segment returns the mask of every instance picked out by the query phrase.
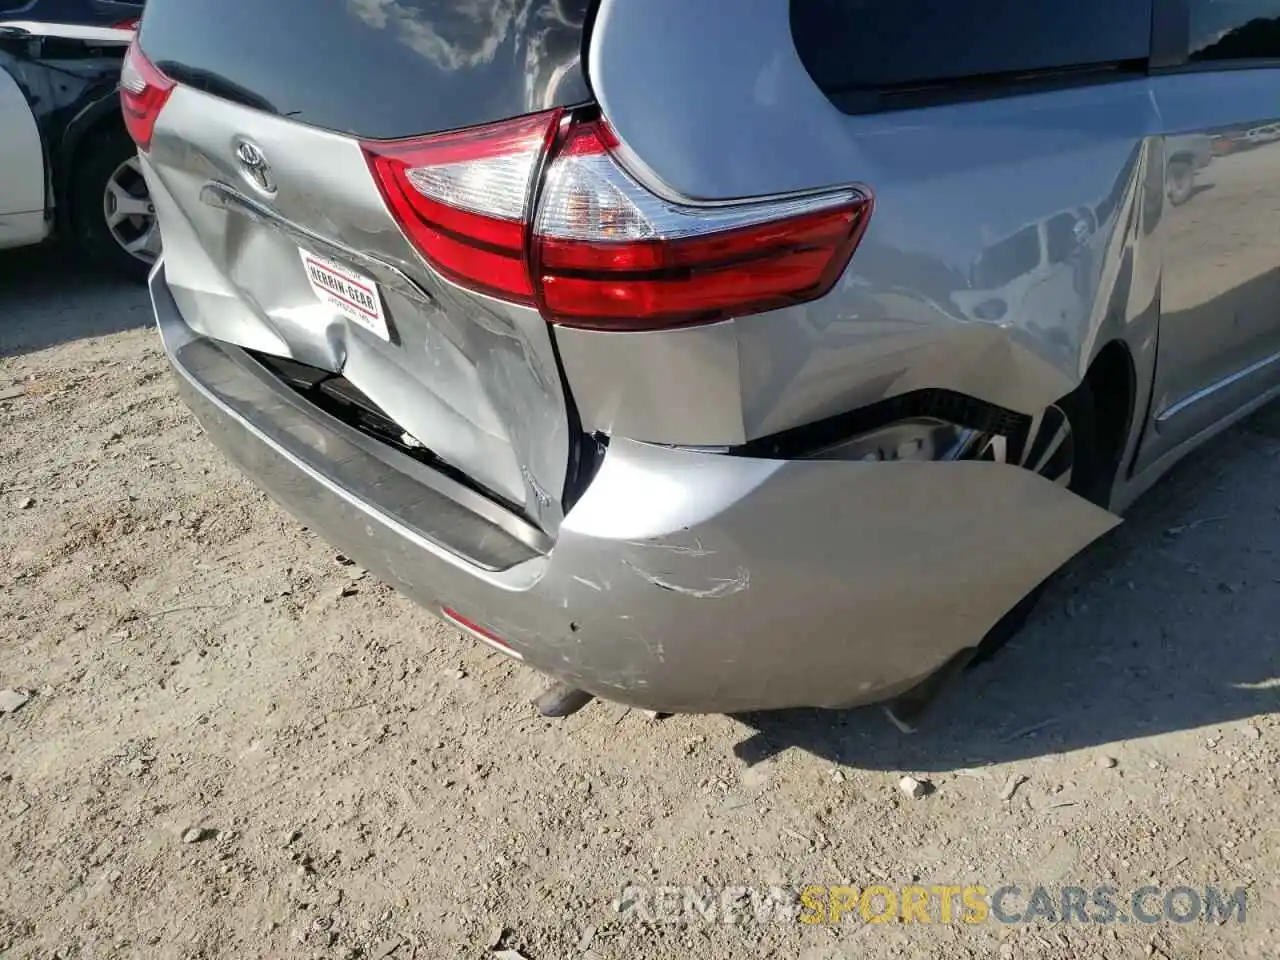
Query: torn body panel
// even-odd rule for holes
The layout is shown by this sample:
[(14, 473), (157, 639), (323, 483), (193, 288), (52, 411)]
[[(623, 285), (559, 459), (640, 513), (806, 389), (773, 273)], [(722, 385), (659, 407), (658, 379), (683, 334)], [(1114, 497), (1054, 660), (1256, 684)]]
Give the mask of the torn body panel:
[(603, 597), (572, 582), (566, 592), (578, 624), (570, 643), (592, 647), (589, 669), (575, 668), (564, 678), (599, 695), (662, 710), (737, 710), (799, 706), (840, 706), (872, 701), (936, 669), (958, 650), (976, 644), (1008, 609), (1074, 554), (1119, 522), (1118, 518), (1027, 471), (991, 463), (881, 463), (750, 460), (625, 442), (613, 444), (596, 481), (568, 518), (540, 592), (559, 584), (558, 568), (595, 571), (614, 585)]
[[(661, 711), (719, 712), (804, 706), (842, 706), (890, 697), (979, 640), (1007, 609), (1072, 555), (1114, 525), (1118, 518), (1025, 470), (989, 463), (867, 463), (766, 460), (693, 452), (615, 439), (592, 485), (567, 516), (551, 549), (501, 553), (502, 530), (410, 527), (391, 486), (361, 487), (363, 464), (324, 413), (289, 401), (283, 384), (257, 373), (241, 351), (200, 336), (184, 323), (161, 270), (153, 276), (153, 294), (162, 334), (186, 400), (217, 444), (278, 501), (336, 546), (431, 610), (447, 606), (499, 636), (531, 665), (591, 694)], [(483, 567), (458, 556), (461, 538), (508, 559)], [(446, 516), (451, 508), (444, 499), (429, 517)]]

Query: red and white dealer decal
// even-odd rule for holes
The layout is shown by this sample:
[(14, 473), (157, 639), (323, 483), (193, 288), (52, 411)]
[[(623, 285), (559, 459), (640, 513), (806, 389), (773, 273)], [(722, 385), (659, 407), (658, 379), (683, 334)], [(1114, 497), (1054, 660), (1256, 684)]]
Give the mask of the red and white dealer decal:
[(334, 307), (349, 320), (363, 327), (385, 340), (390, 340), (382, 299), (375, 282), (370, 278), (333, 261), (300, 249), (300, 254), (309, 284), (318, 298)]

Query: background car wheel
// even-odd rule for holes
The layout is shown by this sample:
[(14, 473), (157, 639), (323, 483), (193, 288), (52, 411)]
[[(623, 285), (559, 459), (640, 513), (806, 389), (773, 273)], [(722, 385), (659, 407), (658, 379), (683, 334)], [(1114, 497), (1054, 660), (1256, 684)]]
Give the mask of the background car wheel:
[(1166, 191), (1170, 203), (1176, 206), (1187, 202), (1194, 193), (1194, 171), (1190, 162), (1183, 160), (1176, 160), (1169, 163), (1166, 176)]
[[(1096, 413), (1091, 391), (1086, 381), (1073, 393), (1046, 410), (1017, 465), (1029, 469), (1095, 503), (1101, 504), (1106, 494), (1096, 429)], [(980, 643), (970, 665), (976, 665), (989, 658), (1024, 628), (1047, 584), (1047, 579), (1027, 595), (997, 622)], [(1002, 460), (999, 449), (989, 449), (980, 459)]]
[(135, 145), (123, 131), (112, 129), (84, 143), (77, 152), (78, 164), (72, 175), (70, 220), (77, 245), (96, 261), (114, 270), (139, 281), (145, 280), (161, 251), (160, 235), (156, 216), (139, 163)]

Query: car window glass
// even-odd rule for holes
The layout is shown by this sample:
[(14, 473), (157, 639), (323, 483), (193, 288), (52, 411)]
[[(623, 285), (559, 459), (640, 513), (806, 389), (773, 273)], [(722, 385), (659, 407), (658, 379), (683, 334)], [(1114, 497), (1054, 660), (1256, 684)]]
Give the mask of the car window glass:
[(817, 83), (827, 92), (928, 83), (944, 79), (1114, 63), (1147, 58), (1150, 46), (1151, 0), (865, 0), (791, 0), (791, 23), (797, 51)]
[(138, 41), (150, 59), (176, 82), (234, 102), (356, 137), (393, 139), (477, 125), (541, 109), (585, 101), (589, 95), (580, 61), (592, 0), (148, 0)]
[(1190, 0), (1190, 59), (1194, 61), (1280, 58), (1280, 0)]

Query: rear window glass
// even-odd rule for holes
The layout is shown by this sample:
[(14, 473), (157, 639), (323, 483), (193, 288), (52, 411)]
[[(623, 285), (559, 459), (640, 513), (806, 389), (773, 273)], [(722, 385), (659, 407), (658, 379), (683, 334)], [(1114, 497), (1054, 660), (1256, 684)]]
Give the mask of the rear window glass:
[(486, 123), (554, 106), (582, 102), (589, 96), (579, 64), (590, 0), (252, 0), (149, 0), (140, 35), (141, 46), (152, 62), (178, 82), (213, 95), (310, 124), (363, 137), (393, 139)]
[(806, 67), (823, 91), (834, 92), (935, 84), (948, 79), (1076, 67), (1145, 59), (1150, 47), (1151, 0), (875, 0), (791, 0), (791, 21), (795, 45)]

